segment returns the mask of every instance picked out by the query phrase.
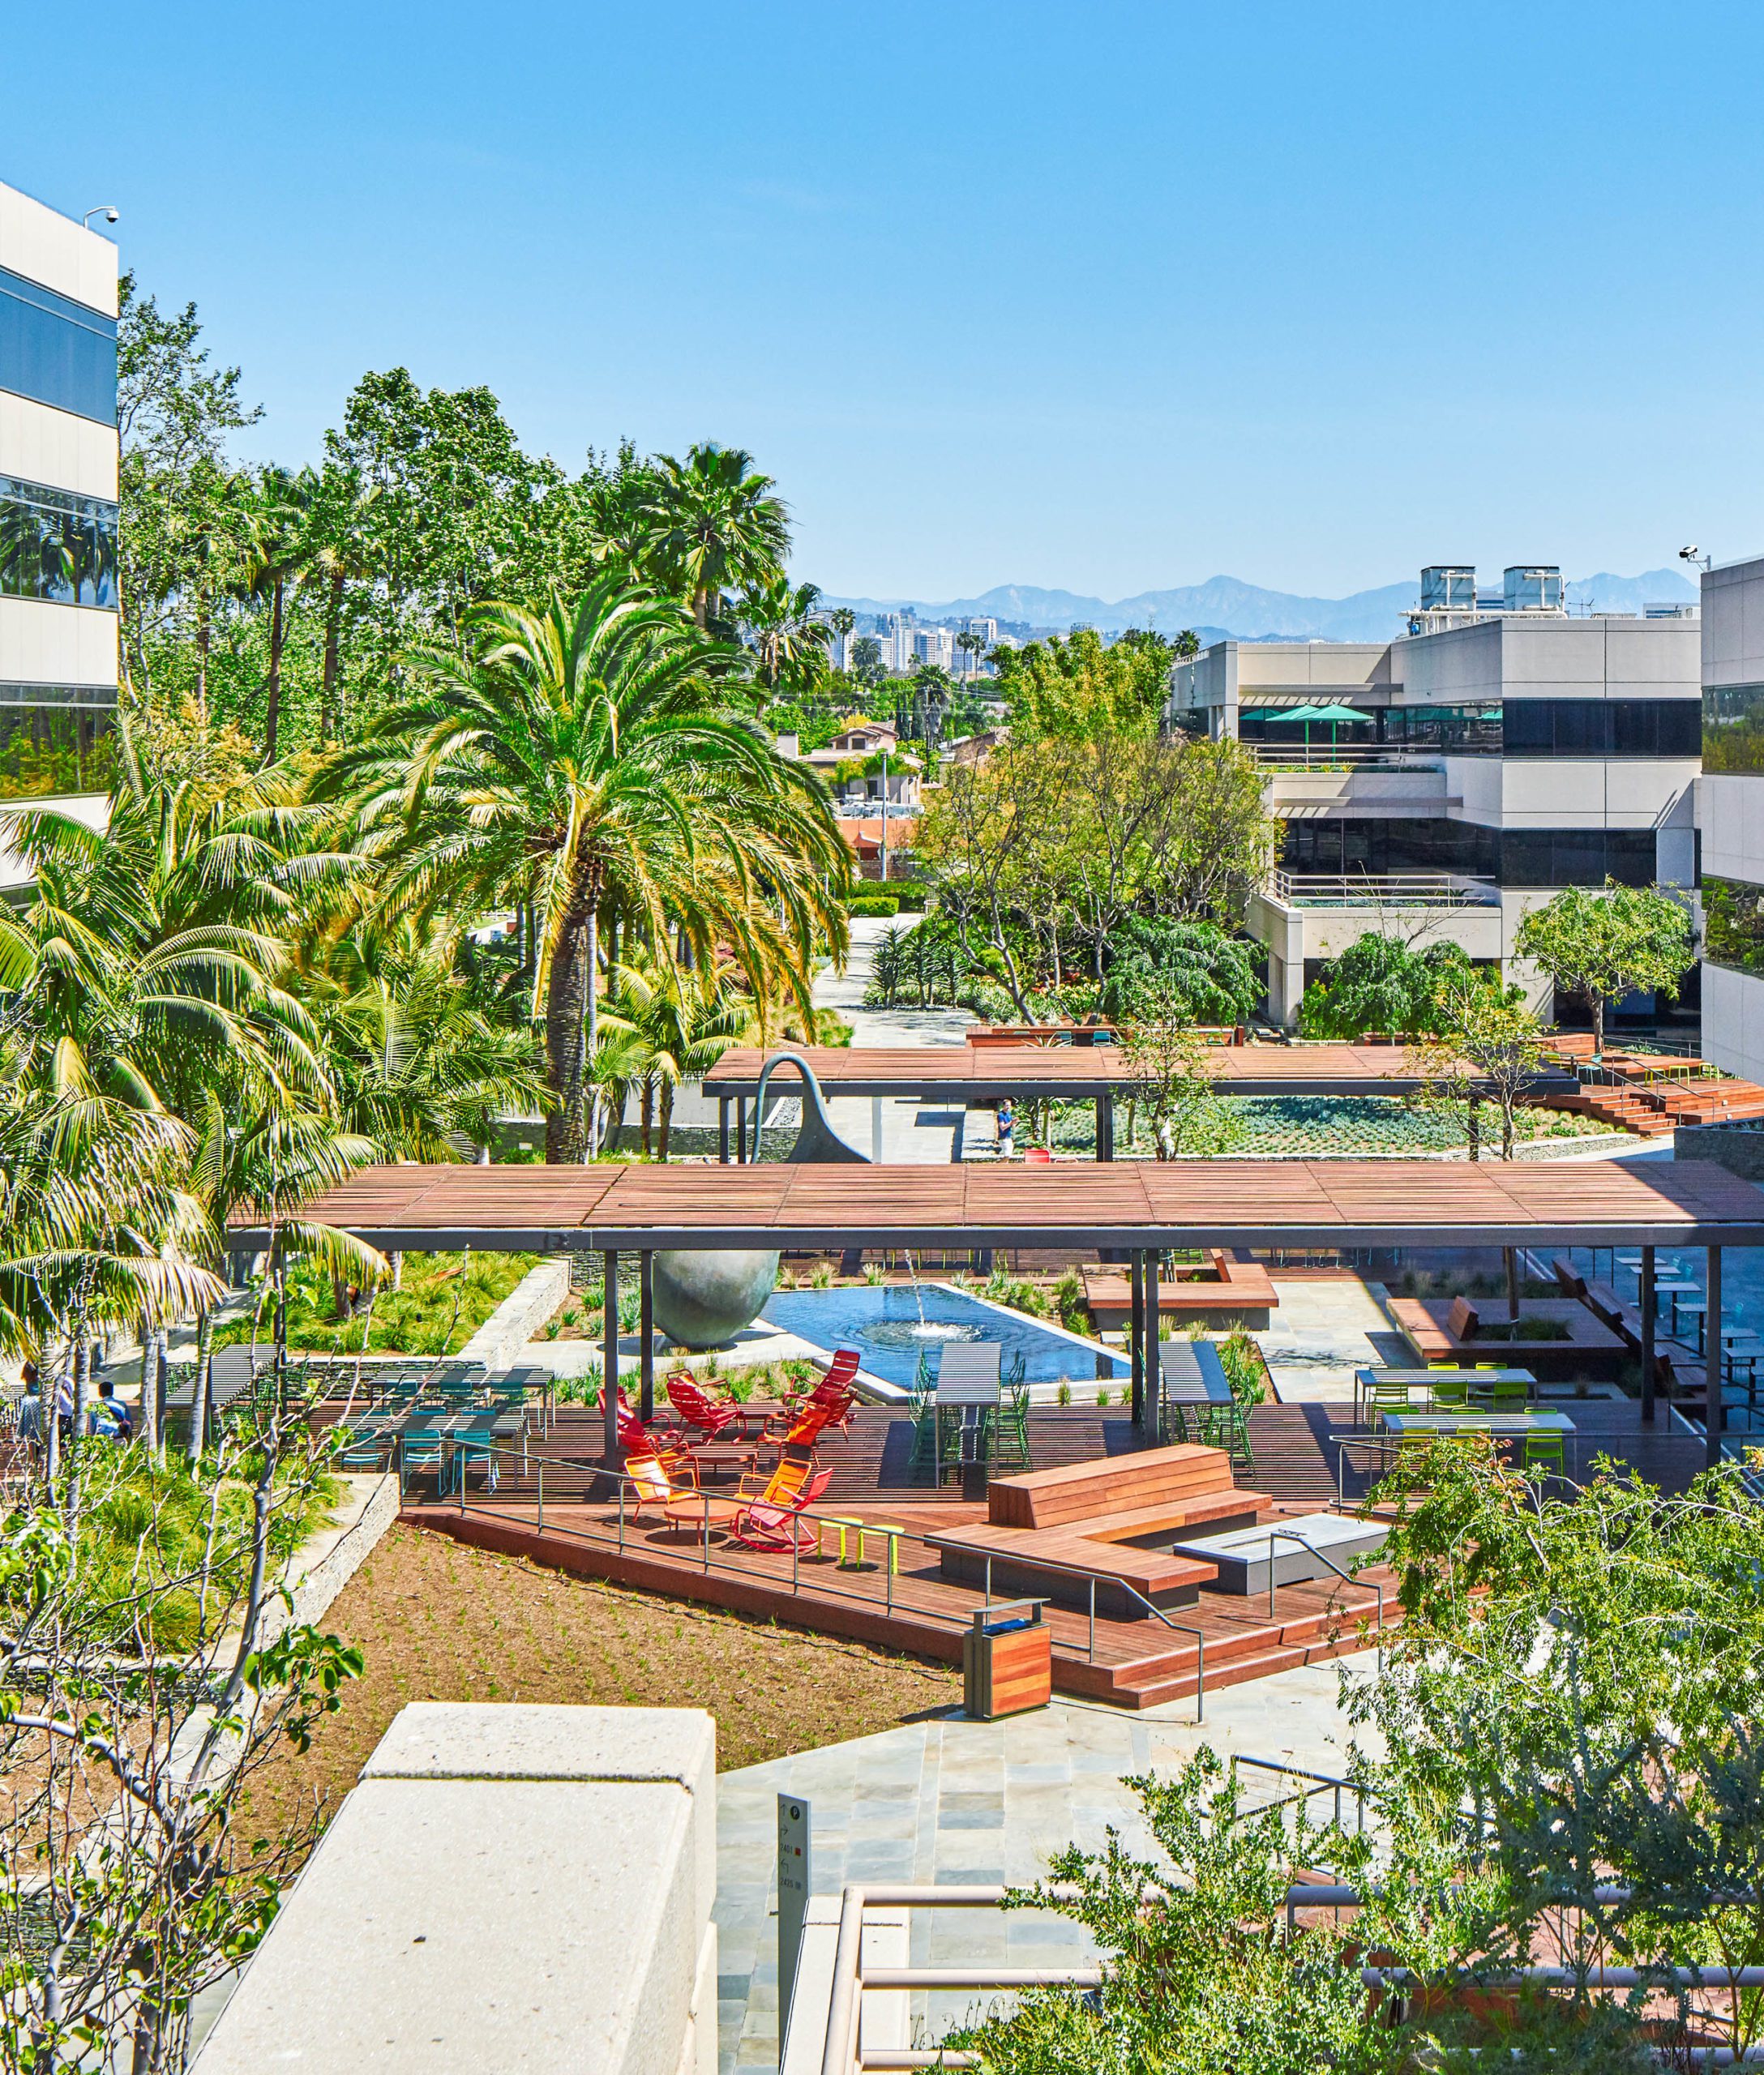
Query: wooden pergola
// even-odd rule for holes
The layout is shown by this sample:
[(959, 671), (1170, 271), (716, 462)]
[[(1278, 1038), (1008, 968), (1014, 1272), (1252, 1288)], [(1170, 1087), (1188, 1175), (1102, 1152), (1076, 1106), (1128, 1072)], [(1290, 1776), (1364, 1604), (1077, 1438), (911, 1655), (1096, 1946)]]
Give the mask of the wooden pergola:
[[(1712, 1164), (1689, 1162), (1257, 1162), (1227, 1160), (940, 1166), (848, 1165), (495, 1166), (408, 1165), (366, 1169), (302, 1207), (303, 1217), (342, 1227), (385, 1249), (601, 1252), (606, 1286), (603, 1375), (617, 1376), (619, 1256), (637, 1254), (643, 1300), (643, 1384), (647, 1403), (653, 1384), (649, 1290), (653, 1254), (674, 1249), (1106, 1249), (1128, 1254), (1133, 1288), (1131, 1350), (1136, 1414), (1145, 1414), (1155, 1354), (1158, 1260), (1166, 1250), (1196, 1247), (1631, 1247), (1642, 1256), (1642, 1417), (1654, 1417), (1654, 1253), (1658, 1246), (1707, 1249), (1709, 1321), (1706, 1414), (1710, 1461), (1719, 1461), (1721, 1422), (1720, 1287), (1723, 1249), (1764, 1246), (1764, 1190)], [(240, 1221), (233, 1234), (238, 1247), (263, 1246), (268, 1230)], [(614, 1396), (605, 1392), (608, 1460), (617, 1460)]]
[[(1089, 1101), (1094, 1104), (1098, 1158), (1114, 1159), (1114, 1101), (1132, 1089), (1133, 1077), (1120, 1045), (937, 1046), (792, 1048), (790, 1055), (806, 1058), (824, 1096), (870, 1099), (876, 1108), (872, 1149), (880, 1150), (880, 1105), (890, 1098), (973, 1105), (1000, 1101)], [(1207, 1047), (1201, 1059), (1218, 1093), (1224, 1096), (1402, 1097), (1414, 1093), (1427, 1082), (1402, 1047), (1325, 1043)], [(727, 1050), (704, 1080), (704, 1092), (718, 1103), (720, 1159), (731, 1157), (730, 1111), (734, 1107), (734, 1154), (738, 1162), (749, 1157), (748, 1111), (768, 1059), (779, 1060), (779, 1052), (744, 1046)], [(1578, 1084), (1570, 1069), (1541, 1068), (1526, 1086), (1529, 1097), (1572, 1091)], [(794, 1071), (781, 1064), (769, 1085), (781, 1096), (801, 1085)]]

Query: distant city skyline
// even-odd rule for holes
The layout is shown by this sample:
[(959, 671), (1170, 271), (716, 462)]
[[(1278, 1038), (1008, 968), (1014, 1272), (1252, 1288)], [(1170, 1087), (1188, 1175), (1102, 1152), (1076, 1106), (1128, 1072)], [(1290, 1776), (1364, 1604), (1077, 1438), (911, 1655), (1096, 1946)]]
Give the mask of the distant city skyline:
[(1764, 66), (1764, 10), (1725, 0), (1668, 18), (1638, 0), (1543, 10), (1493, 0), (1472, 19), (1367, 0), (1351, 17), (1285, 0), (1240, 11), (1128, 0), (1102, 11), (983, 0), (955, 11), (915, 0), (833, 18), (791, 0), (763, 9), (764, 33), (729, 36), (726, 11), (684, 0), (662, 33), (643, 11), (527, 0), (502, 36), (456, 0), (362, 10), (315, 0), (272, 63), (193, 0), (165, 0), (147, 33), (136, 11), (101, 0), (81, 23), (119, 62), (70, 67), (63, 22), (41, 10), (8, 22), (11, 96), (0, 174), (73, 216), (114, 202), (122, 257), (165, 306), (197, 302), (214, 355), (268, 410), (241, 448), (250, 458), (310, 461), (363, 371), (405, 365), (423, 386), (490, 387), (525, 445), (572, 467), (627, 434), (647, 452), (711, 439), (751, 450), (792, 507), (795, 571), (834, 593), (963, 598), (1013, 580), (1111, 599), (1222, 571), (1292, 595), (1335, 598), (1387, 583), (1430, 555), (1547, 555), (1570, 569), (1652, 570), (1692, 541), (1728, 561), (1764, 546), (1764, 279), (1747, 259), (1764, 242), (1753, 101)]

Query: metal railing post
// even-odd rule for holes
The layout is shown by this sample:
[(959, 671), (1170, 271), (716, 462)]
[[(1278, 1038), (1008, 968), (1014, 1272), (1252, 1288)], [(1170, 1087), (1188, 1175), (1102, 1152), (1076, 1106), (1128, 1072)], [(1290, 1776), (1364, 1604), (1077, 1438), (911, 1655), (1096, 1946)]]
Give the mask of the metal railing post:
[(538, 1465), (537, 1481), (537, 1530), (542, 1533), (544, 1529), (544, 1487), (545, 1464), (542, 1458)]
[(619, 1532), (618, 1546), (622, 1554), (625, 1547), (625, 1535), (626, 1517), (625, 1511), (626, 1487), (624, 1477), (621, 1473), (618, 1478), (617, 1486), (618, 1497), (618, 1524)]
[(1096, 1577), (1094, 1572), (1090, 1580), (1089, 1630), (1088, 1652), (1089, 1661), (1094, 1664), (1095, 1660), (1096, 1634)]

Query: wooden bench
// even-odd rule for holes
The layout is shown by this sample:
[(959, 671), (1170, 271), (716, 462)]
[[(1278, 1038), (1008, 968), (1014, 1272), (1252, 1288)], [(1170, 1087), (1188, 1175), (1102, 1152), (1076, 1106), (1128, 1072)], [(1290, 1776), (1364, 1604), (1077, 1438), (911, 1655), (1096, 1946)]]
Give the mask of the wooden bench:
[[(1265, 1328), (1280, 1301), (1267, 1269), (1256, 1260), (1237, 1259), (1218, 1248), (1207, 1248), (1207, 1271), (1191, 1281), (1159, 1277), (1158, 1310), (1160, 1317), (1177, 1319), (1184, 1324), (1240, 1325), (1253, 1330)], [(1131, 1316), (1131, 1280), (1115, 1270), (1086, 1269), (1083, 1272), (1086, 1302), (1098, 1332), (1124, 1327)]]
[(1192, 1605), (1201, 1587), (1216, 1580), (1216, 1565), (1171, 1552), (1170, 1542), (1196, 1530), (1252, 1525), (1270, 1509), (1265, 1495), (1235, 1487), (1227, 1451), (1183, 1444), (992, 1481), (988, 1491), (988, 1522), (940, 1532), (927, 1538), (940, 1550), (943, 1575), (973, 1585), (989, 1582), (995, 1593), (1043, 1595), (1081, 1611), (1089, 1610), (1094, 1580), (1096, 1611), (1115, 1619), (1147, 1618), (1149, 1608)]

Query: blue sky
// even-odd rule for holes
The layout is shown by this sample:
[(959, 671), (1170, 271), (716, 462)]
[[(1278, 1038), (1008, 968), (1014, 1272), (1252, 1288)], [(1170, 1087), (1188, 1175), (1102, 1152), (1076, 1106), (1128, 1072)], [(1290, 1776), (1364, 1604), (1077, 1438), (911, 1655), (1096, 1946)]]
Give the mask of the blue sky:
[(711, 437), (748, 447), (778, 479), (796, 515), (798, 571), (833, 591), (948, 597), (1011, 580), (1119, 595), (1225, 572), (1286, 588), (1330, 594), (1404, 578), (1428, 559), (1556, 559), (1572, 573), (1657, 567), (1693, 539), (1724, 558), (1764, 547), (1764, 221), (1757, 92), (1764, 71), (1764, 8), (1749, 4), (1428, 6), (942, 1), (821, 5), (333, 4), (272, 11), (156, 3), (10, 12), (0, 176), (71, 212), (114, 200), (123, 256), (165, 302), (197, 300), (213, 344), (268, 409), (255, 452), (308, 459), (362, 370), (405, 363), (424, 384), (488, 383), (525, 441), (568, 462), (627, 433), (649, 450)]

